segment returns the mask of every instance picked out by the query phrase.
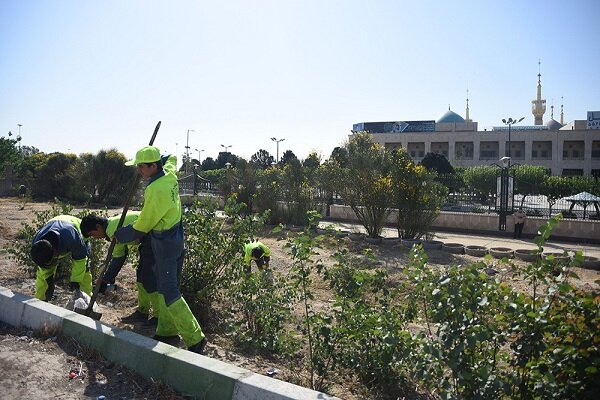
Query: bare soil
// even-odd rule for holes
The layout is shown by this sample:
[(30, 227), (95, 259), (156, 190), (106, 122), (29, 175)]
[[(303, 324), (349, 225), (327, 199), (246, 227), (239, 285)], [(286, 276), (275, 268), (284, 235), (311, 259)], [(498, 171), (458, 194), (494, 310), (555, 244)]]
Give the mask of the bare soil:
[[(183, 397), (163, 385), (141, 377), (132, 372), (103, 360), (101, 356), (83, 348), (71, 339), (59, 337), (39, 337), (33, 332), (27, 332), (0, 325), (0, 387), (3, 399), (32, 398), (85, 399), (104, 395), (108, 399), (118, 398), (137, 399), (151, 398), (178, 399)], [(226, 335), (211, 331), (209, 326), (205, 331), (208, 337), (207, 356), (237, 365), (263, 375), (269, 367), (275, 367), (279, 371), (275, 378), (306, 386), (309, 378), (301, 366), (283, 362), (272, 356), (238, 349)], [(118, 289), (109, 295), (100, 295), (98, 299), (103, 314), (102, 322), (151, 337), (154, 333), (153, 327), (123, 323), (120, 318), (133, 312), (136, 306), (135, 271), (129, 266), (125, 266), (117, 279)], [(35, 212), (50, 208), (50, 203), (26, 203), (14, 198), (0, 198), (0, 249), (10, 241), (16, 240), (22, 222), (31, 222)], [(391, 275), (391, 279), (397, 279), (408, 260), (408, 250), (399, 246), (370, 245), (345, 238), (344, 242), (353, 253), (360, 255), (369, 247), (376, 258), (372, 266), (386, 269)], [(367, 399), (426, 398), (416, 393), (400, 393), (397, 388), (390, 390), (382, 388), (381, 393), (375, 395), (364, 388), (361, 384), (346, 377), (334, 377), (328, 393), (346, 399)], [(0, 250), (0, 285), (33, 297), (35, 277), (30, 276)], [(281, 239), (282, 234), (273, 234), (265, 230), (264, 236), (259, 239), (272, 250), (271, 265), (276, 273), (286, 273), (293, 265)], [(449, 265), (462, 265), (482, 260), (476, 257), (452, 254), (439, 250), (428, 250), (429, 268), (442, 268)], [(527, 291), (528, 285), (512, 276), (512, 268), (493, 261), (489, 265), (501, 279), (509, 282), (520, 290)], [(600, 278), (598, 271), (575, 268), (578, 277), (573, 283), (583, 288), (598, 287), (594, 281)], [(327, 308), (334, 297), (326, 286), (317, 281), (315, 308)], [(52, 303), (63, 307), (70, 296), (69, 288), (57, 286)], [(329, 265), (334, 249), (326, 247), (319, 250), (319, 258)], [(71, 371), (78, 373), (76, 378), (68, 378)], [(113, 210), (116, 215), (121, 210)]]

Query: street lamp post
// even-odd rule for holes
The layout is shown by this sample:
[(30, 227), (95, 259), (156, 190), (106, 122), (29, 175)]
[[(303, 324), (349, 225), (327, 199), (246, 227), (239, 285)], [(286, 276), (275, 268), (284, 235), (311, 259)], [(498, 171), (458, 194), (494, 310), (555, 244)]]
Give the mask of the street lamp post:
[(18, 132), (17, 139), (19, 151), (20, 153), (21, 145), (20, 147), (21, 137), (21, 130), (22, 124), (18, 123)]
[[(225, 145), (221, 144), (220, 146), (224, 148), (225, 150), (226, 155), (228, 155), (229, 154), (228, 149), (233, 146), (231, 145)], [(229, 156), (227, 156), (227, 161), (225, 165), (227, 169), (231, 167), (231, 163), (229, 161)]]
[(186, 147), (185, 145), (186, 151), (186, 165), (185, 167), (186, 173), (189, 172), (189, 148), (190, 150), (189, 141), (189, 134), (190, 132), (194, 132), (196, 131), (192, 129), (188, 129), (187, 132)]
[(506, 231), (506, 220), (507, 215), (512, 214), (513, 208), (513, 179), (509, 173), (511, 166), (511, 158), (506, 156), (500, 159), (501, 165), (494, 164), (500, 168), (500, 174), (497, 179), (497, 192), (496, 209), (499, 215), (499, 231)]
[(198, 152), (198, 160), (199, 164), (201, 162), (200, 157), (201, 159), (201, 152), (205, 151), (203, 150), (205, 149), (196, 149), (194, 150)]
[(506, 125), (508, 125), (508, 151), (505, 151), (505, 156), (509, 158), (509, 164), (510, 166), (511, 150), (511, 129), (512, 125), (513, 125), (520, 122), (525, 118), (523, 117), (522, 117), (518, 120), (511, 118), (506, 119), (502, 119), (502, 122)]
[(276, 139), (275, 137), (272, 137), (271, 140), (276, 142), (276, 162), (279, 162), (279, 143), (285, 140), (284, 138), (280, 139)]

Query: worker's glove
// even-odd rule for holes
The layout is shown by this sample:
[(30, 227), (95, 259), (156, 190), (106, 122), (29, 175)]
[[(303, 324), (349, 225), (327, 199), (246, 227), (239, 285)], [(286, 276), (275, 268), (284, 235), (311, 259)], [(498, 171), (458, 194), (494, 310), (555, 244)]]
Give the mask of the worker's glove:
[(114, 236), (119, 243), (127, 243), (132, 242), (143, 237), (145, 233), (135, 230), (132, 225), (128, 225), (115, 231)]
[(80, 283), (78, 282), (70, 282), (69, 287), (70, 290), (72, 291), (79, 290), (80, 288)]

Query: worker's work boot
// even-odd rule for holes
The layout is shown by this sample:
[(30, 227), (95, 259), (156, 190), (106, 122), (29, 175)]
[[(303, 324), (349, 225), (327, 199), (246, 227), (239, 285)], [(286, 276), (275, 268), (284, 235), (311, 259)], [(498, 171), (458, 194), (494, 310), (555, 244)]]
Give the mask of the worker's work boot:
[(155, 334), (152, 338), (155, 340), (174, 346), (175, 346), (179, 343), (180, 339), (178, 335), (172, 336), (164, 336)]
[(201, 341), (192, 346), (188, 347), (188, 351), (203, 355), (205, 354), (205, 347), (207, 343), (207, 340), (205, 336)]
[(131, 314), (122, 318), (121, 319), (122, 322), (129, 323), (133, 323), (144, 322), (148, 320), (148, 314), (146, 314), (138, 310), (136, 310)]

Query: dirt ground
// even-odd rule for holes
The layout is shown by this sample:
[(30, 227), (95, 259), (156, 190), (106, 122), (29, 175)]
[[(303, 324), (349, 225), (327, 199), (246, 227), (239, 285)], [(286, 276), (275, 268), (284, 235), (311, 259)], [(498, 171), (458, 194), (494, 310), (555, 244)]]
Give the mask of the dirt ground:
[[(37, 337), (32, 333), (0, 325), (0, 366), (3, 372), (0, 376), (1, 398), (35, 398), (88, 399), (103, 395), (107, 398), (143, 399), (147, 398), (178, 399), (182, 397), (163, 385), (141, 377), (132, 372), (103, 360), (101, 356), (82, 348), (70, 338)], [(263, 375), (269, 367), (276, 367), (279, 371), (275, 378), (302, 385), (307, 383), (307, 376), (292, 366), (278, 363), (276, 359), (258, 354), (248, 354), (236, 350), (227, 336), (208, 331), (207, 356), (234, 364)], [(98, 299), (103, 314), (102, 322), (148, 336), (154, 335), (153, 328), (124, 323), (119, 319), (135, 311), (135, 271), (129, 266), (125, 266), (117, 279), (118, 289), (109, 295), (100, 295)], [(22, 222), (34, 219), (34, 212), (49, 208), (49, 203), (23, 203), (13, 198), (0, 198), (0, 248), (15, 239)], [(35, 279), (26, 275), (4, 251), (0, 250), (0, 285), (25, 294), (33, 296)], [(376, 259), (375, 266), (387, 269), (393, 277), (407, 264), (409, 250), (398, 246), (370, 245)], [(278, 235), (266, 233), (260, 240), (272, 249), (271, 266), (277, 271), (285, 273), (291, 266), (291, 260), (284, 249), (285, 241), (278, 240)], [(358, 383), (339, 377), (332, 385), (328, 393), (346, 399), (373, 398)], [(429, 250), (429, 264), (431, 268), (470, 263), (480, 259), (466, 255), (451, 254), (440, 250)], [(600, 272), (576, 268), (575, 272), (581, 277), (574, 282), (584, 288), (598, 287), (594, 281), (600, 278)], [(510, 267), (494, 263), (490, 267), (497, 271), (499, 277), (508, 281), (521, 290), (527, 291), (527, 286), (522, 282), (513, 280)], [(328, 306), (333, 298), (324, 285), (316, 290), (316, 308)], [(70, 293), (67, 288), (58, 286), (52, 303), (63, 306), (67, 303)], [(363, 242), (353, 242), (346, 238), (345, 242), (353, 253), (360, 254), (369, 246)], [(319, 249), (320, 259), (331, 264), (332, 249)], [(413, 394), (395, 393), (384, 398), (418, 398)], [(78, 372), (81, 367), (82, 373), (75, 378), (69, 378), (69, 372)], [(121, 210), (115, 210), (110, 214), (116, 214)]]

